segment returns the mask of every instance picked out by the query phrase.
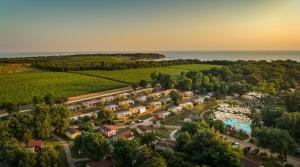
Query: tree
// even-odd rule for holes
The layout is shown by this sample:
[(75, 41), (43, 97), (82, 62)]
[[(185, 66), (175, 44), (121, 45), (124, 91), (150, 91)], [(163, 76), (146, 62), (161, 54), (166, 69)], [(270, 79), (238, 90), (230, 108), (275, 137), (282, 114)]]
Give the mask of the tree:
[(149, 147), (156, 139), (156, 137), (154, 133), (144, 133), (143, 137), (142, 135), (141, 143), (144, 144), (148, 145)]
[(140, 87), (145, 88), (147, 85), (148, 84), (146, 80), (140, 80), (139, 85)]
[(187, 131), (183, 131), (182, 133), (181, 131), (176, 139), (176, 143), (175, 148), (176, 151), (183, 152), (187, 151), (187, 147), (191, 142), (192, 140), (190, 135)]
[(299, 104), (300, 98), (300, 91), (296, 91), (290, 95), (285, 96), (284, 100), (287, 107), (287, 110), (290, 112), (300, 112), (300, 102)]
[(52, 94), (48, 94), (44, 96), (44, 100), (46, 104), (51, 105), (53, 105), (55, 102), (55, 98)]
[(85, 153), (90, 158), (94, 160), (99, 160), (103, 158), (103, 157), (111, 152), (109, 143), (108, 142), (103, 135), (93, 132), (84, 132), (76, 138), (75, 139), (74, 144), (74, 148), (79, 151)]
[(102, 111), (98, 112), (98, 118), (103, 124), (103, 122), (107, 123), (108, 122), (112, 122), (113, 118), (114, 118), (114, 114), (113, 111), (107, 110), (100, 110)]
[(175, 105), (179, 105), (180, 102), (182, 98), (178, 92), (173, 90), (172, 90), (170, 94), (171, 96), (171, 98), (173, 102)]
[(83, 122), (79, 124), (80, 131), (81, 130), (91, 132), (93, 132), (95, 127), (94, 123), (90, 121), (86, 122)]
[(36, 165), (36, 155), (25, 148), (17, 147), (15, 148), (10, 149), (6, 155), (6, 159), (9, 163), (11, 166), (18, 167), (32, 167)]
[(69, 126), (69, 121), (71, 113), (70, 112), (64, 105), (60, 104), (56, 104), (56, 105), (51, 106), (50, 110), (52, 118), (52, 124), (55, 129), (55, 131), (59, 133), (63, 133)]
[(39, 96), (34, 96), (32, 100), (34, 102), (32, 103), (36, 105), (37, 104), (39, 104), (43, 102), (43, 99)]
[(285, 112), (277, 121), (276, 126), (277, 127), (281, 129), (283, 129), (288, 130), (292, 137), (294, 137), (296, 139), (300, 139), (300, 113), (298, 112), (289, 113)]
[(37, 166), (42, 167), (46, 167), (55, 166), (57, 163), (58, 154), (56, 150), (51, 147), (45, 147), (37, 153)]
[(18, 104), (15, 102), (11, 102), (6, 104), (6, 108), (9, 113), (14, 113), (19, 111), (19, 104)]
[(34, 121), (32, 125), (34, 130), (33, 133), (36, 138), (38, 138), (45, 139), (49, 137), (52, 129), (52, 123), (50, 113), (50, 107), (44, 104), (40, 104), (40, 105), (35, 106), (33, 113), (32, 111)]
[(193, 82), (192, 81), (190, 78), (185, 77), (183, 78), (178, 81), (178, 85), (177, 85), (180, 90), (182, 90), (186, 91), (191, 90)]
[(215, 128), (215, 129), (221, 133), (224, 133), (225, 131), (225, 123), (224, 125), (223, 121), (219, 120), (216, 120), (211, 122), (211, 126)]
[(189, 133), (190, 135), (191, 136), (192, 136), (197, 133), (198, 130), (202, 128), (209, 128), (207, 124), (203, 123), (195, 122), (187, 122), (183, 124), (180, 130), (181, 132), (185, 132), (185, 131)]
[(156, 157), (153, 157), (147, 160), (143, 163), (139, 166), (141, 167), (167, 167), (167, 163), (165, 159), (163, 157), (159, 156), (154, 156)]
[(136, 143), (133, 141), (122, 140), (118, 140), (113, 143), (113, 152), (112, 156), (115, 161), (117, 162), (116, 165), (118, 167), (128, 167), (133, 165), (133, 161), (134, 161), (136, 157), (138, 152), (137, 149), (137, 143)]
[(24, 142), (27, 141), (33, 137), (33, 132), (35, 127), (33, 126), (34, 120), (33, 114), (31, 112), (27, 112), (21, 113), (20, 112), (13, 114), (9, 119), (7, 123), (8, 123), (8, 129), (10, 134), (17, 139)]
[(268, 149), (272, 152), (270, 153), (279, 153), (280, 155), (284, 155), (285, 158), (284, 158), (286, 162), (287, 154), (288, 152), (292, 152), (295, 150), (296, 146), (295, 142), (292, 137), (291, 137), (287, 131), (275, 128), (271, 128), (263, 127), (259, 129), (254, 129), (253, 134), (252, 134), (257, 140), (256, 139), (256, 144), (261, 147)]
[(134, 84), (133, 82), (132, 87), (135, 91), (138, 87), (139, 86), (135, 83)]
[(268, 105), (264, 106), (261, 110), (261, 117), (263, 122), (265, 126), (274, 127), (275, 127), (276, 123), (276, 120), (281, 117), (281, 115), (285, 112), (285, 108), (281, 107), (282, 106), (271, 105)]

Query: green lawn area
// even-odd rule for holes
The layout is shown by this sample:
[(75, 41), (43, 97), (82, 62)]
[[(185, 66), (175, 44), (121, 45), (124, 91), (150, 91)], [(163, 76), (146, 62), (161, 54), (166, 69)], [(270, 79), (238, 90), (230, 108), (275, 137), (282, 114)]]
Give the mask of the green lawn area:
[(163, 127), (155, 128), (156, 135), (161, 138), (165, 139), (169, 139), (170, 138), (170, 134), (173, 130), (174, 129), (169, 129), (162, 126)]
[(95, 77), (70, 73), (60, 72), (30, 72), (26, 73), (20, 73), (16, 74), (0, 75), (0, 102), (3, 103), (11, 102), (24, 103), (30, 103), (33, 96), (43, 96), (49, 93), (51, 93), (56, 96), (71, 96), (110, 89), (125, 86), (125, 84), (113, 81)]
[(185, 118), (191, 113), (188, 111), (185, 111), (181, 112), (169, 117), (166, 119), (161, 121), (162, 124), (167, 125), (181, 125), (184, 118)]
[(136, 83), (143, 79), (146, 80), (150, 80), (150, 74), (156, 71), (159, 72), (166, 74), (177, 75), (181, 73), (182, 72), (187, 72), (190, 70), (190, 66), (195, 70), (205, 70), (210, 69), (214, 67), (220, 67), (215, 65), (199, 64), (193, 64), (191, 65), (183, 65), (164, 67), (146, 68), (136, 69), (122, 70), (108, 71), (100, 70), (82, 71), (78, 71), (78, 73), (91, 75), (96, 76), (104, 77), (122, 81), (132, 83)]

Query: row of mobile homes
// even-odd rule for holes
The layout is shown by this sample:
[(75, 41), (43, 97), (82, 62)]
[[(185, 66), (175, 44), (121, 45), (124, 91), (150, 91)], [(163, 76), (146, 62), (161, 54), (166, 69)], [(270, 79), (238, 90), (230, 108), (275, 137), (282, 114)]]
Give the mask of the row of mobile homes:
[(120, 101), (117, 103), (121, 106), (127, 106), (134, 105), (135, 104), (134, 100), (123, 100), (125, 101)]
[(132, 112), (131, 112), (127, 110), (123, 111), (122, 111), (115, 113), (116, 118), (119, 119), (125, 119), (132, 116)]
[(136, 95), (137, 94), (139, 94), (143, 93), (148, 94), (153, 92), (153, 88), (143, 88), (145, 89), (141, 89), (135, 90)]
[(136, 99), (137, 102), (146, 102), (147, 100), (147, 96), (143, 95), (142, 96), (138, 96)]
[(119, 106), (114, 104), (110, 104), (106, 106), (104, 106), (105, 111), (106, 110), (113, 111), (116, 111), (119, 107)]
[(185, 91), (180, 93), (182, 97), (192, 97), (193, 96), (193, 92), (191, 91)]
[(117, 94), (116, 97), (119, 98), (128, 98), (130, 95), (130, 93), (126, 92), (125, 93)]
[(159, 99), (161, 97), (161, 93), (160, 92), (156, 92), (154, 93), (148, 94), (148, 97), (152, 99)]
[(190, 101), (187, 102), (183, 102), (178, 105), (180, 106), (187, 109), (191, 109), (193, 106), (193, 102), (188, 102)]
[(159, 100), (159, 101), (163, 103), (168, 103), (172, 102), (172, 99), (169, 97), (164, 97)]
[(116, 98), (115, 96), (105, 96), (107, 97), (102, 97), (100, 100), (100, 102), (105, 103), (114, 101)]
[(81, 105), (75, 104), (73, 105), (69, 105), (68, 108), (71, 112), (73, 112), (81, 110)]
[(164, 119), (170, 116), (171, 114), (171, 112), (167, 111), (160, 111), (154, 114), (154, 116), (155, 118), (160, 119)]

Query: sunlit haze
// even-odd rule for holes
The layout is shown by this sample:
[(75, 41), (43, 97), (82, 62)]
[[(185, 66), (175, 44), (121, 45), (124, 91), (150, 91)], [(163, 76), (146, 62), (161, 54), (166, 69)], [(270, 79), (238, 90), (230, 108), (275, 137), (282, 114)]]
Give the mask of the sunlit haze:
[(300, 1), (294, 0), (234, 0), (230, 1), (220, 0), (163, 0), (122, 0), (116, 1), (106, 0), (9, 0), (0, 0), (0, 52), (59, 51), (157, 51), (180, 50), (300, 50)]

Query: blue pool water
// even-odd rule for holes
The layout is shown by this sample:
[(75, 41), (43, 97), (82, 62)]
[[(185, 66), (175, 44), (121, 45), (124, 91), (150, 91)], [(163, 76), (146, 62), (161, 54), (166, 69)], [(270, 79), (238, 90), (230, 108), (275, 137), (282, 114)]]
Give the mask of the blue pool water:
[(224, 124), (227, 125), (231, 125), (229, 126), (235, 127), (235, 129), (239, 131), (240, 130), (242, 130), (248, 134), (250, 134), (252, 130), (251, 129), (250, 125), (249, 124), (241, 123), (235, 120), (231, 119), (226, 119), (228, 120), (224, 120)]

